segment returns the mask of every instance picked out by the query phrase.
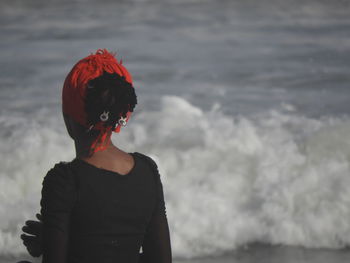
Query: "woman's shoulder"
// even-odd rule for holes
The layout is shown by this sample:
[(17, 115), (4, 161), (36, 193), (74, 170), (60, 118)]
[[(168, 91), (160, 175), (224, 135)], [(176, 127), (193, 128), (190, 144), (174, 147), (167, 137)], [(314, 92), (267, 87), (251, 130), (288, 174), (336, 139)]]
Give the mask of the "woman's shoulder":
[(134, 152), (134, 154), (135, 154), (141, 158), (146, 162), (153, 168), (151, 169), (158, 169), (157, 163), (156, 162), (153, 158), (148, 155), (138, 152)]
[(156, 182), (160, 182), (161, 181), (161, 177), (159, 171), (158, 166), (155, 160), (154, 159), (156, 158), (153, 158), (148, 155), (139, 152), (134, 152), (134, 154), (138, 155), (140, 158), (144, 159), (144, 160), (146, 164), (149, 168), (150, 172), (153, 174), (156, 181)]
[(64, 161), (60, 161), (56, 163), (55, 163), (53, 167), (49, 169), (44, 177), (43, 184), (46, 183), (56, 183), (58, 187), (63, 185), (62, 184), (72, 183), (75, 181), (74, 174), (72, 171), (71, 166), (71, 162)]
[(53, 167), (48, 170), (48, 174), (61, 175), (68, 174), (71, 169), (72, 162), (63, 161), (59, 161), (54, 164)]

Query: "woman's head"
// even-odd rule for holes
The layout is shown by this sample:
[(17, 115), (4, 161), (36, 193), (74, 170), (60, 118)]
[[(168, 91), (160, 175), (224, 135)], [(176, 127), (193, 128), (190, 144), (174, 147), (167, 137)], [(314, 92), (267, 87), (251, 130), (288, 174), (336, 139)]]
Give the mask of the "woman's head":
[(106, 50), (98, 50), (97, 52), (79, 61), (72, 69), (66, 78), (62, 93), (62, 110), (69, 135), (76, 141), (82, 140), (88, 141), (89, 155), (94, 153), (107, 147), (106, 143), (110, 138), (112, 131), (119, 132), (125, 121), (127, 122), (137, 103), (136, 95), (132, 83), (132, 79), (130, 74), (124, 66), (111, 54)]

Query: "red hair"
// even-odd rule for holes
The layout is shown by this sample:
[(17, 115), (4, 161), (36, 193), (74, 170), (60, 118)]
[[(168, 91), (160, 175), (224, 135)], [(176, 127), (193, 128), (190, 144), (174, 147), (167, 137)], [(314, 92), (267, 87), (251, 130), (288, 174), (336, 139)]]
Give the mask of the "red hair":
[[(122, 61), (118, 62), (114, 53), (110, 53), (105, 49), (98, 49), (95, 54), (92, 54), (82, 59), (75, 64), (67, 76), (65, 80), (62, 92), (62, 112), (70, 116), (73, 120), (87, 128), (88, 128), (87, 117), (84, 107), (84, 101), (88, 82), (100, 76), (105, 72), (111, 73), (115, 73), (126, 78), (124, 79), (132, 85), (132, 77), (126, 68), (122, 65)], [(91, 146), (92, 153), (100, 150), (104, 150), (106, 147), (103, 142), (107, 139), (109, 134), (113, 131), (119, 133), (121, 126), (119, 123), (114, 130), (111, 126), (105, 127), (100, 122), (92, 128), (95, 129), (100, 130), (99, 136), (94, 141)], [(130, 117), (132, 111), (127, 111), (127, 122)], [(98, 146), (96, 145), (100, 142), (102, 145)]]

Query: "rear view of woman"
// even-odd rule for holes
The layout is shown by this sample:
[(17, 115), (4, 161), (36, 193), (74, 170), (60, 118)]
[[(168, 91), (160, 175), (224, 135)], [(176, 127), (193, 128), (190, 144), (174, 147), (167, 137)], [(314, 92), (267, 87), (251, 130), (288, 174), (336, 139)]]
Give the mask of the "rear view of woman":
[(29, 252), (38, 256), (42, 254), (42, 263), (136, 263), (140, 262), (172, 263), (171, 245), (162, 184), (156, 163), (149, 157), (138, 152), (126, 153), (111, 142), (112, 132), (119, 132), (121, 128), (127, 124), (137, 102), (131, 76), (125, 67), (107, 50), (98, 50), (97, 52), (79, 61), (73, 68), (65, 80), (62, 95), (62, 107), (65, 124), (69, 135), (75, 142), (76, 156), (71, 162), (60, 162), (48, 171), (43, 181), (41, 203), (41, 215), (42, 223), (32, 221), (22, 229), (33, 236), (21, 235)]

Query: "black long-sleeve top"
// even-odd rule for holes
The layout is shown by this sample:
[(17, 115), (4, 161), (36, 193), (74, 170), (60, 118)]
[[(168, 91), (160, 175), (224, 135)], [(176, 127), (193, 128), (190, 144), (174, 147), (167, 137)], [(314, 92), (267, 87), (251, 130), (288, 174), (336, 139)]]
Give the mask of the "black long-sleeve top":
[(45, 175), (43, 182), (41, 203), (41, 212), (43, 220), (43, 263), (172, 263), (171, 245), (162, 184), (156, 163), (149, 157), (138, 152), (130, 153), (134, 158), (134, 166), (128, 174), (124, 175), (98, 167), (76, 158), (70, 162), (59, 162)]

